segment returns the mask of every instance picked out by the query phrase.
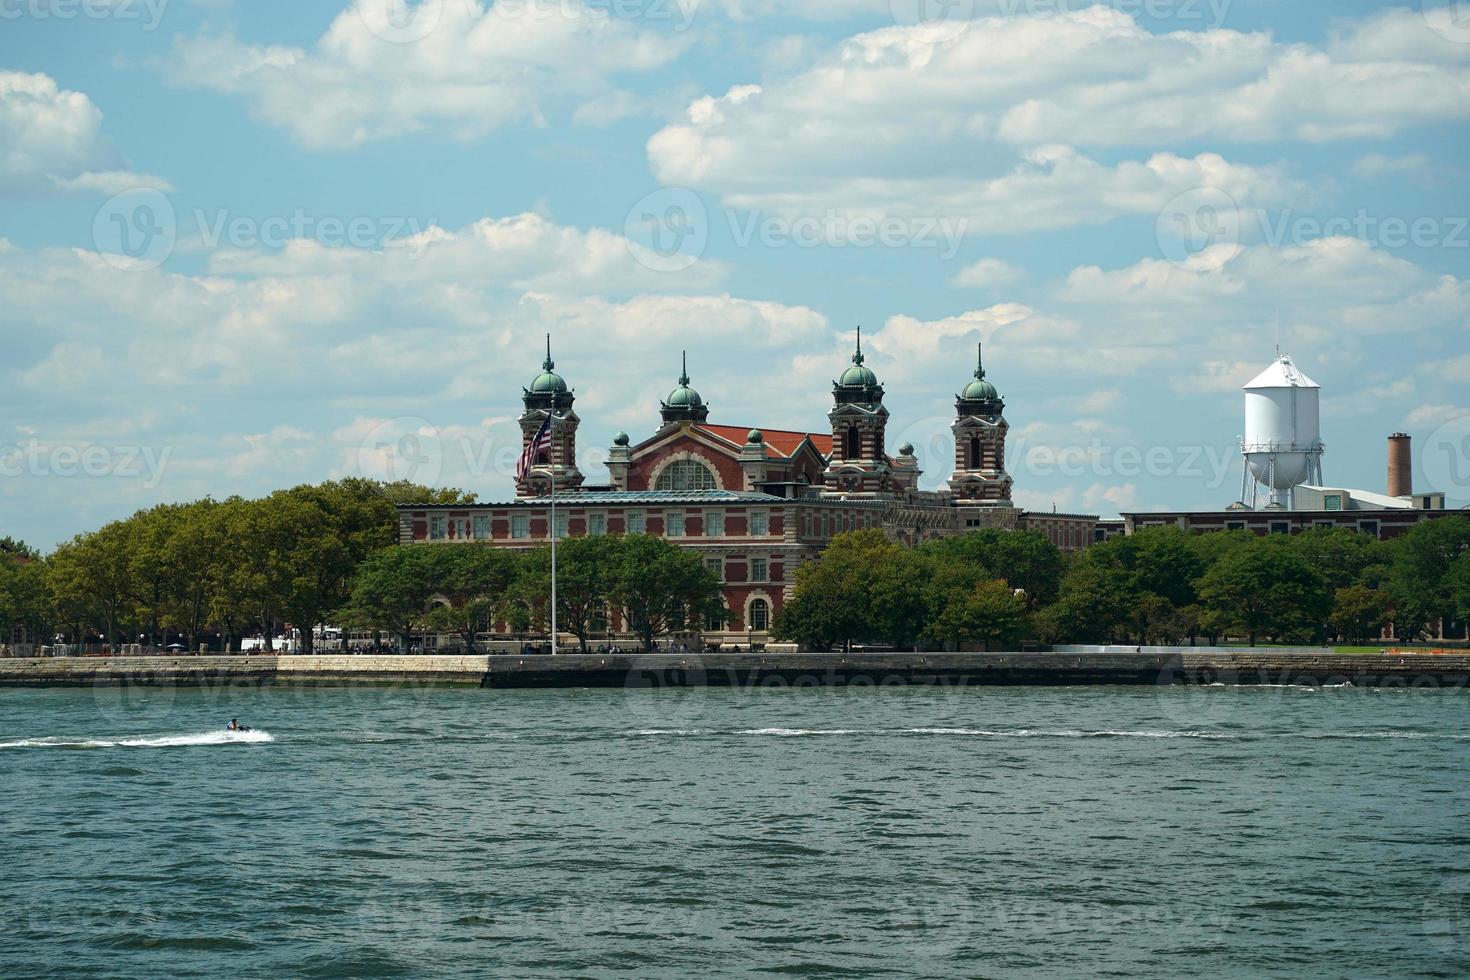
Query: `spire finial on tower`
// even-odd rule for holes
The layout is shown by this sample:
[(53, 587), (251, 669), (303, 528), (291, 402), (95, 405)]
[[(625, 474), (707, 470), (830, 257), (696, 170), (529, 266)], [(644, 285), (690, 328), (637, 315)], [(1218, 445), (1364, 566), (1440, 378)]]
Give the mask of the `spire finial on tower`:
[(861, 348), (861, 325), (857, 326), (856, 350), (851, 362), (856, 365), (860, 365), (864, 363), (864, 357)]
[(679, 379), (679, 385), (686, 387), (690, 384), (690, 379), (687, 372), (687, 351), (681, 351), (681, 375)]
[(976, 380), (983, 380), (985, 377), (985, 372), (983, 366), (983, 341), (977, 344), (977, 368), (975, 374)]
[(548, 332), (546, 335), (546, 358), (543, 364), (543, 370), (550, 373), (555, 367), (551, 354), (551, 336)]

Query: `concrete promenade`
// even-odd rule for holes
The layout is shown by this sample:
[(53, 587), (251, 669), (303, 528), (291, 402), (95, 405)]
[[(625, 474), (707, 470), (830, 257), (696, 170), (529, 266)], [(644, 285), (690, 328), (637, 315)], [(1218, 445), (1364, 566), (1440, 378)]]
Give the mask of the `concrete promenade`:
[(1226, 648), (1127, 649), (1116, 651), (1028, 653), (748, 653), (519, 656), (268, 656), (264, 655), (0, 659), (0, 686), (52, 686), (165, 685), (212, 688), (310, 684), (463, 685), (497, 688), (539, 687), (808, 686), (941, 685), (945, 686), (1026, 685), (1284, 684), (1470, 688), (1470, 655), (1390, 654), (1343, 655), (1332, 652)]

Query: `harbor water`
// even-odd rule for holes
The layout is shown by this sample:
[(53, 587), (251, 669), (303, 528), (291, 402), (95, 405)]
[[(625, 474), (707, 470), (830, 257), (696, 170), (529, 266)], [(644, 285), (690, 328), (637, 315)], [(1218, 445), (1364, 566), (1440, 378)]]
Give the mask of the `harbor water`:
[[(1331, 688), (1010, 688), (481, 690), (410, 686), (252, 689), (89, 688), (0, 691), (1, 976), (18, 977), (799, 976), (1462, 976), (1470, 974), (1470, 698), (1463, 691)], [(256, 731), (224, 734), (233, 717)]]

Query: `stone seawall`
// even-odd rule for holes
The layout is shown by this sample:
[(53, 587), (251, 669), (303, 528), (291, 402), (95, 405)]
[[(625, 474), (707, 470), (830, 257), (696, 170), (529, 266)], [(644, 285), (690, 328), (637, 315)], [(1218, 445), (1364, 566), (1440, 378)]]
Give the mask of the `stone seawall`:
[(1339, 655), (1334, 653), (1202, 648), (1190, 651), (1072, 652), (1031, 653), (701, 654), (515, 656), (216, 656), (0, 659), (0, 686), (169, 685), (211, 688), (277, 684), (449, 684), (498, 688), (720, 686), (1030, 685), (1279, 684), (1470, 688), (1470, 655)]
[(1039, 653), (723, 654), (585, 655), (491, 657), (487, 687), (569, 686), (709, 686), (1038, 685), (1273, 684), (1387, 686), (1470, 687), (1470, 656), (1354, 656), (1326, 652), (1277, 654), (1271, 651), (1148, 652), (1124, 653)]
[(128, 684), (219, 686), (277, 683), (379, 683), (408, 681), (482, 685), (488, 670), (487, 656), (296, 656), (236, 655), (224, 656), (42, 658), (0, 659), (0, 686), (26, 686)]

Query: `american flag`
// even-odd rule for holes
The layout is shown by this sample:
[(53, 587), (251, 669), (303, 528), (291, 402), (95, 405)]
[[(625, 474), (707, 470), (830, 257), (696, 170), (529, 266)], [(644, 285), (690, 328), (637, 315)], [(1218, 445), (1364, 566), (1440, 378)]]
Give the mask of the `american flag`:
[(552, 439), (551, 432), (552, 416), (549, 414), (524, 449), (517, 462), (515, 473), (517, 483), (523, 482), (527, 474), (535, 462), (536, 458), (541, 452), (549, 450)]

